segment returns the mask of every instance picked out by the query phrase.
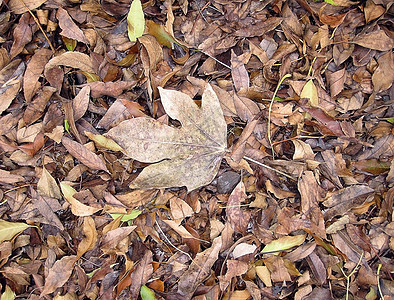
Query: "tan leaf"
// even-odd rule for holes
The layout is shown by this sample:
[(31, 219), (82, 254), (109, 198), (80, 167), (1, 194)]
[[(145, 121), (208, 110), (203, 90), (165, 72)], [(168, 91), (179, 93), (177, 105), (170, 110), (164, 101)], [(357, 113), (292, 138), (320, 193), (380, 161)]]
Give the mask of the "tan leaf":
[(244, 64), (238, 57), (234, 52), (235, 51), (231, 50), (231, 68), (232, 66), (231, 72), (235, 89), (238, 91), (242, 89), (246, 90), (248, 89), (250, 84), (249, 75)]
[(307, 235), (297, 235), (293, 236), (284, 236), (277, 239), (271, 242), (265, 246), (261, 252), (264, 253), (269, 253), (278, 254), (279, 252), (291, 249), (293, 247), (301, 245), (305, 240), (306, 236)]
[(220, 250), (222, 245), (222, 241), (221, 237), (217, 237), (212, 243), (212, 246), (204, 251), (199, 253), (197, 255), (187, 271), (180, 278), (178, 285), (178, 293), (185, 297), (185, 299), (191, 299), (194, 292), (197, 288), (211, 273), (211, 268), (216, 261)]
[(8, 4), (10, 9), (16, 14), (22, 14), (30, 10), (35, 10), (33, 9), (37, 8), (47, 1), (48, 0), (24, 0), (23, 2), (19, 0), (10, 0)]
[(248, 271), (248, 264), (244, 262), (236, 260), (231, 260), (231, 259), (226, 261), (227, 269), (227, 270), (226, 274), (218, 277), (219, 281), (220, 288), (223, 292), (227, 288), (230, 283), (230, 282), (234, 277), (243, 275), (244, 274)]
[(183, 124), (181, 128), (170, 127), (152, 119), (142, 117), (124, 121), (107, 133), (113, 139), (126, 151), (127, 155), (142, 162), (155, 163), (145, 168), (137, 178), (129, 187), (134, 188), (162, 188), (180, 186), (186, 186), (189, 191), (196, 189), (211, 182), (215, 176), (225, 152), (227, 143), (226, 138), (227, 128), (220, 105), (219, 101), (211, 86), (207, 85), (202, 98), (202, 105), (200, 109), (189, 96), (178, 91), (159, 89), (163, 106), (169, 116), (173, 119), (179, 120)]
[(90, 73), (94, 73), (93, 63), (90, 57), (84, 53), (78, 52), (69, 51), (59, 55), (51, 59), (46, 65), (44, 70), (44, 74), (47, 79), (49, 75), (48, 71), (53, 68), (62, 65), (73, 68), (78, 69)]
[(3, 183), (11, 184), (13, 183), (20, 182), (25, 180), (23, 176), (12, 174), (8, 171), (7, 171), (0, 169), (0, 182)]
[(226, 213), (229, 222), (235, 231), (242, 233), (246, 233), (247, 226), (248, 226), (251, 215), (249, 211), (243, 210), (241, 208), (241, 204), (246, 198), (245, 188), (244, 183), (240, 181), (231, 194), (228, 200), (226, 207)]
[(168, 225), (175, 231), (183, 238), (187, 238), (192, 239), (194, 238), (192, 234), (187, 231), (185, 227), (179, 224), (180, 223), (172, 220), (162, 220)]
[(90, 94), (90, 86), (86, 86), (82, 88), (74, 99), (72, 103), (72, 106), (74, 114), (74, 120), (75, 122), (79, 120), (85, 113), (87, 109), (89, 104)]
[[(48, 86), (44, 86), (38, 93), (37, 95), (32, 102), (28, 104), (24, 113), (23, 118), (24, 122), (28, 125), (32, 124), (40, 118), (41, 118), (45, 110), (46, 106), (48, 102), (51, 98), (54, 92), (56, 92), (56, 89), (52, 87)], [(24, 75), (24, 77), (24, 86), (26, 79)]]
[(97, 234), (97, 233), (94, 221), (91, 217), (87, 216), (88, 217), (84, 217), (83, 228), (83, 232), (85, 236), (79, 244), (78, 246), (77, 255), (77, 259), (78, 259), (83, 256), (86, 252), (93, 249), (98, 239)]
[(181, 199), (177, 197), (174, 197), (170, 199), (170, 207), (172, 216), (174, 220), (181, 220), (192, 215), (193, 214), (193, 210), (186, 202)]
[(20, 59), (16, 59), (9, 64), (0, 71), (0, 114), (8, 108), (18, 93), (21, 86), (22, 77), (25, 70), (25, 65)]
[(63, 135), (62, 142), (62, 143), (67, 150), (71, 155), (77, 159), (82, 163), (88, 167), (95, 170), (103, 170), (107, 172), (108, 172), (108, 170), (104, 162), (96, 154), (89, 150), (84, 146), (64, 136)]
[(57, 11), (56, 16), (59, 21), (59, 26), (62, 30), (60, 34), (70, 39), (72, 39), (86, 44), (90, 44), (83, 32), (75, 23), (67, 12), (66, 10), (61, 7), (59, 7)]
[(10, 222), (5, 221), (0, 219), (0, 243), (1, 243), (5, 241), (10, 240), (16, 235), (20, 233), (29, 227), (31, 227), (29, 225), (24, 223)]
[(382, 30), (375, 30), (371, 32), (366, 34), (358, 34), (353, 41), (355, 43), (366, 48), (382, 51), (386, 51), (391, 50), (394, 46), (394, 42), (392, 38), (388, 37), (384, 31)]
[(74, 265), (76, 261), (76, 256), (66, 256), (61, 259), (55, 262), (53, 266), (49, 270), (48, 274), (45, 279), (45, 284), (40, 297), (47, 295), (55, 291), (58, 287), (62, 287), (68, 280), (71, 275)]
[(271, 275), (267, 267), (265, 266), (256, 266), (256, 273), (257, 275), (263, 282), (267, 287), (271, 287), (272, 286)]
[(71, 209), (72, 213), (76, 216), (89, 216), (93, 214), (99, 210), (98, 208), (91, 207), (82, 203), (73, 197), (73, 195), (77, 192), (72, 187), (64, 183), (60, 183), (61, 190), (65, 198), (71, 205)]
[(29, 43), (32, 39), (32, 24), (34, 24), (34, 21), (30, 14), (23, 14), (20, 18), (18, 23), (15, 28), (13, 32), (13, 43), (10, 52), (10, 58), (12, 59), (20, 53), (21, 53), (27, 43)]
[(292, 140), (293, 143), (295, 147), (295, 150), (293, 156), (293, 160), (304, 159), (306, 159), (313, 160), (315, 155), (310, 145), (300, 140)]
[(117, 97), (123, 93), (123, 91), (127, 90), (131, 88), (136, 85), (137, 82), (132, 80), (128, 81), (105, 82), (98, 81), (86, 84), (91, 87), (91, 95), (93, 98), (97, 98), (101, 97), (105, 95), (113, 97)]
[(104, 235), (101, 241), (101, 245), (100, 248), (106, 253), (111, 253), (112, 250), (116, 250), (117, 247), (119, 242), (128, 237), (128, 235), (138, 226), (125, 226), (127, 227), (122, 227), (111, 230)]
[(43, 167), (41, 178), (39, 180), (37, 184), (37, 190), (39, 195), (44, 196), (60, 199), (62, 198), (60, 190), (56, 182), (56, 181), (46, 169), (47, 168)]
[(96, 134), (90, 133), (92, 132), (85, 131), (85, 135), (90, 139), (95, 142), (98, 146), (114, 151), (123, 151), (123, 149), (116, 143), (113, 140), (106, 137), (102, 135)]
[(317, 89), (315, 85), (314, 84), (312, 79), (310, 79), (310, 80), (306, 82), (301, 92), (300, 97), (301, 98), (306, 98), (308, 99), (308, 103), (313, 107), (317, 107), (319, 106), (319, 102)]
[(379, 66), (378, 67), (375, 71), (372, 76), (372, 80), (373, 86), (375, 92), (380, 92), (381, 90), (385, 90), (391, 87), (392, 84), (394, 80), (394, 75), (392, 71), (394, 68), (394, 59), (393, 52), (389, 51), (380, 57), (379, 56), (378, 62)]

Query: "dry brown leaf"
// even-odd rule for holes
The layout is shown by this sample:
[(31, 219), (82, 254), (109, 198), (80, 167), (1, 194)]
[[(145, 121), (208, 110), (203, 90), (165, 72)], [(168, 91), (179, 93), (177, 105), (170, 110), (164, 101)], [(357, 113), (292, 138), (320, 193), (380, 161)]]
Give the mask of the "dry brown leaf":
[(387, 51), (391, 50), (394, 46), (394, 42), (392, 38), (388, 37), (385, 32), (386, 31), (380, 30), (375, 30), (371, 32), (366, 34), (359, 34), (354, 38), (353, 43), (357, 44), (366, 48), (382, 51)]
[(31, 198), (33, 205), (40, 213), (45, 219), (46, 220), (42, 221), (44, 223), (55, 226), (61, 230), (65, 230), (63, 225), (59, 218), (55, 212), (61, 210), (61, 206), (59, 202), (54, 198), (49, 197), (41, 196), (35, 191), (31, 189), (31, 193), (32, 197)]
[(36, 8), (37, 8), (47, 1), (48, 0), (24, 0), (23, 2), (19, 0), (10, 0), (8, 4), (13, 13), (18, 14), (22, 14), (29, 11), (29, 10), (33, 10)]
[(94, 220), (89, 216), (85, 217), (84, 216), (84, 221), (82, 227), (83, 232), (85, 236), (79, 244), (78, 246), (77, 255), (77, 259), (78, 259), (83, 256), (86, 252), (93, 249), (98, 239), (97, 233)]
[(178, 285), (178, 293), (186, 298), (183, 299), (190, 299), (199, 285), (211, 274), (211, 268), (217, 259), (220, 250), (222, 245), (222, 237), (217, 237), (212, 243), (211, 247), (202, 252), (199, 253), (194, 260), (187, 271), (181, 276)]
[(89, 150), (84, 146), (64, 136), (63, 135), (62, 142), (62, 143), (69, 153), (77, 159), (82, 163), (88, 167), (95, 170), (103, 170), (107, 172), (109, 172), (104, 162), (96, 154)]
[(181, 128), (170, 127), (150, 118), (137, 118), (125, 121), (109, 131), (107, 135), (113, 139), (126, 151), (127, 155), (142, 162), (155, 163), (145, 168), (130, 186), (132, 188), (161, 188), (179, 186), (186, 186), (189, 192), (211, 182), (215, 176), (225, 152), (227, 142), (226, 138), (227, 128), (218, 98), (209, 84), (203, 93), (201, 109), (197, 106), (189, 96), (177, 91), (160, 89), (161, 100), (168, 115), (173, 119), (179, 120), (183, 124)]
[(51, 197), (57, 199), (61, 199), (62, 197), (60, 190), (56, 182), (56, 181), (46, 169), (47, 168), (43, 167), (41, 178), (39, 180), (37, 184), (37, 191), (39, 195), (44, 196)]
[(319, 207), (319, 203), (321, 202), (321, 198), (318, 184), (314, 176), (312, 171), (305, 171), (301, 177), (298, 183), (298, 188), (301, 195), (301, 209), (304, 217), (310, 220), (311, 224), (310, 230), (324, 239), (326, 236), (325, 227), (323, 215)]
[(307, 257), (307, 261), (317, 281), (318, 285), (322, 285), (326, 282), (327, 276), (327, 272), (325, 267), (319, 256), (314, 252), (313, 252)]
[(193, 210), (186, 202), (181, 199), (177, 197), (174, 197), (170, 199), (170, 207), (172, 216), (174, 220), (183, 220), (184, 218), (192, 216), (193, 212)]
[(152, 264), (153, 260), (152, 257), (152, 253), (150, 250), (146, 250), (145, 254), (139, 262), (135, 270), (131, 273), (130, 277), (131, 279), (131, 283), (130, 290), (132, 299), (137, 299), (142, 285), (146, 284), (147, 282), (150, 278), (153, 272), (153, 268)]
[(21, 83), (25, 69), (25, 65), (20, 59), (16, 59), (9, 64), (0, 71), (0, 114), (8, 108), (18, 93), (21, 86)]
[(72, 187), (62, 182), (61, 181), (60, 186), (65, 199), (71, 204), (71, 210), (74, 215), (77, 216), (83, 217), (84, 216), (89, 216), (93, 214), (99, 210), (98, 208), (92, 207), (84, 204), (79, 201), (72, 196), (77, 192)]
[(93, 64), (91, 58), (87, 55), (83, 53), (79, 52), (69, 51), (59, 55), (49, 60), (45, 67), (44, 72), (45, 77), (48, 79), (51, 77), (49, 71), (54, 68), (62, 65), (73, 68), (90, 73), (94, 73)]
[(248, 264), (244, 262), (236, 260), (227, 260), (226, 263), (227, 267), (227, 271), (226, 274), (218, 277), (219, 281), (219, 285), (221, 290), (224, 291), (226, 290), (232, 279), (233, 278), (237, 276), (240, 276), (244, 274), (248, 271)]
[[(47, 104), (54, 92), (56, 92), (56, 89), (52, 87), (48, 86), (44, 86), (38, 93), (38, 94), (31, 103), (29, 103), (27, 107), (23, 116), (23, 120), (25, 121), (26, 125), (29, 125), (41, 118), (45, 110)], [(24, 75), (24, 84), (26, 79)]]
[(74, 116), (74, 120), (75, 122), (79, 120), (84, 115), (87, 110), (89, 104), (90, 94), (90, 87), (88, 86), (84, 86), (79, 92), (74, 99), (72, 103), (72, 105)]
[(393, 52), (389, 51), (380, 57), (379, 56), (378, 62), (379, 66), (378, 67), (375, 71), (372, 76), (372, 80), (373, 86), (375, 92), (379, 92), (383, 90), (385, 90), (391, 87), (391, 86), (394, 81), (394, 76), (393, 72), (394, 66), (394, 59)]
[(61, 7), (59, 7), (56, 14), (56, 17), (59, 21), (59, 26), (62, 30), (60, 34), (70, 39), (72, 39), (86, 44), (89, 45), (89, 42), (83, 32), (75, 23), (67, 12), (66, 10)]
[(241, 208), (241, 204), (246, 198), (245, 188), (244, 184), (241, 180), (231, 194), (228, 200), (226, 207), (226, 213), (229, 222), (232, 226), (235, 231), (245, 234), (248, 225), (250, 220), (251, 215), (249, 211), (243, 210)]
[(7, 171), (0, 169), (0, 181), (1, 183), (5, 183), (10, 184), (20, 182), (25, 180), (23, 176), (11, 174), (9, 171)]
[(99, 98), (105, 95), (113, 97), (117, 97), (123, 93), (123, 91), (127, 90), (131, 88), (137, 84), (137, 82), (135, 81), (129, 81), (103, 82), (98, 81), (90, 83), (86, 84), (91, 87), (91, 96), (94, 98)]
[(344, 67), (343, 69), (336, 71), (337, 72), (327, 74), (327, 79), (330, 85), (330, 89), (331, 97), (335, 97), (336, 96), (343, 90), (345, 81), (346, 79), (346, 71)]
[(12, 59), (20, 53), (21, 53), (27, 43), (29, 43), (32, 39), (33, 32), (32, 31), (32, 25), (34, 24), (34, 20), (33, 19), (29, 13), (25, 14), (23, 14), (19, 20), (19, 21), (13, 32), (13, 37), (14, 37), (12, 46), (10, 52), (10, 58)]
[(248, 89), (250, 84), (249, 75), (244, 64), (238, 57), (234, 52), (235, 51), (231, 50), (231, 72), (235, 89), (236, 91), (240, 91), (242, 89), (246, 90)]
[(49, 270), (48, 274), (45, 279), (45, 284), (40, 296), (40, 298), (51, 293), (55, 291), (59, 287), (63, 286), (68, 280), (73, 270), (74, 264), (77, 260), (76, 256), (66, 256), (61, 259), (55, 262), (53, 266)]
[[(103, 251), (105, 253), (113, 253), (113, 251), (117, 252), (118, 253), (119, 248), (123, 248), (121, 244), (120, 246), (119, 243), (123, 243), (121, 242), (129, 236), (129, 235), (137, 226), (125, 226), (127, 227), (122, 227), (111, 230), (106, 233), (102, 238), (100, 247)], [(128, 245), (126, 245), (126, 250), (127, 252)]]

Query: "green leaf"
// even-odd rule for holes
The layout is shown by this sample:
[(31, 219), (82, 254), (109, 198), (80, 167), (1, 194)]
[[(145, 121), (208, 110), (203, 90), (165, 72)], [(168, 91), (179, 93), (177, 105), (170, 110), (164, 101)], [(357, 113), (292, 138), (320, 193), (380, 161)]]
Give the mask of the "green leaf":
[(69, 132), (70, 126), (68, 120), (65, 119), (64, 122), (64, 127), (66, 131), (70, 134), (70, 130)]
[(392, 124), (394, 124), (394, 117), (390, 117), (392, 118), (389, 118), (386, 120)]
[(24, 223), (8, 222), (4, 220), (0, 220), (0, 243), (7, 240), (11, 240), (14, 236), (20, 233), (30, 226)]
[(5, 289), (5, 290), (1, 296), (0, 300), (11, 300), (15, 299), (15, 294), (9, 286), (7, 285)]
[(144, 32), (145, 23), (143, 10), (142, 9), (142, 5), (140, 0), (134, 0), (131, 5), (130, 8), (127, 19), (128, 27), (128, 34), (130, 41), (135, 42), (138, 38), (142, 36)]
[(144, 284), (141, 288), (140, 293), (142, 300), (156, 300), (155, 293), (145, 285)]
[(137, 210), (132, 210), (129, 214), (125, 214), (125, 215), (118, 213), (112, 213), (110, 214), (113, 219), (115, 219), (119, 217), (120, 216), (122, 216), (121, 220), (122, 222), (126, 222), (133, 219), (137, 218), (142, 212), (143, 211)]
[(309, 99), (309, 104), (313, 107), (318, 107), (319, 103), (318, 98), (318, 94), (316, 86), (314, 84), (312, 79), (310, 79), (304, 86), (300, 95), (300, 98), (305, 98)]
[(264, 247), (261, 253), (274, 253), (284, 251), (300, 245), (305, 241), (306, 235), (298, 235), (294, 236), (285, 236), (271, 242)]
[(336, 3), (332, 0), (324, 0), (326, 3), (337, 6), (339, 4)]

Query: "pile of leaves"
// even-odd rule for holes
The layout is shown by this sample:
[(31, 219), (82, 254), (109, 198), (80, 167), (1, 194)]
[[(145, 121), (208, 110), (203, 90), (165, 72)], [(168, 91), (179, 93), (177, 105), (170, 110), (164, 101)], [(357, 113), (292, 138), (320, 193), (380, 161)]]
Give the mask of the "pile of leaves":
[(394, 293), (393, 274), (394, 225), (393, 218), (394, 187), (393, 138), (394, 107), (393, 5), (387, 0), (316, 2), (303, 0), (241, 1), (218, 0), (134, 1), (111, 0), (0, 0), (0, 271), (1, 299), (254, 299), (391, 299)]

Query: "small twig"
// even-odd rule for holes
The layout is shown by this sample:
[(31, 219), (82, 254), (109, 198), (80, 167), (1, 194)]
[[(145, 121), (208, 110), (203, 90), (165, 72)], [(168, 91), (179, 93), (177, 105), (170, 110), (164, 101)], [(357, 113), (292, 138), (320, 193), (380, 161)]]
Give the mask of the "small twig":
[(28, 7), (23, 0), (20, 0), (23, 5), (28, 11), (33, 18), (40, 30), (43, 34), (48, 43), (50, 48), (53, 53), (54, 55), (56, 51), (57, 50), (55, 50), (46, 33), (43, 29), (41, 25), (38, 20), (33, 13)]
[(280, 86), (285, 79), (292, 76), (289, 74), (285, 74), (278, 83), (274, 93), (271, 100), (269, 107), (268, 116), (268, 128), (267, 132), (268, 134), (268, 138), (271, 148), (273, 158), (273, 160), (275, 155), (271, 138), (271, 112), (273, 103)]
[(353, 268), (352, 272), (348, 275), (345, 274), (342, 267), (340, 269), (347, 281), (346, 290), (346, 295), (345, 300), (349, 300), (349, 296), (350, 280), (351, 276), (355, 273), (357, 268), (358, 268), (361, 263), (364, 253), (361, 253), (360, 258), (356, 266)]
[(381, 298), (384, 299), (384, 297), (381, 289), (380, 282), (379, 273), (380, 275), (380, 270), (382, 266), (382, 264), (379, 264), (377, 270), (377, 285), (379, 293)]
[(259, 165), (273, 171), (286, 177), (293, 180), (294, 181), (298, 181), (295, 178), (285, 173), (275, 169), (269, 166), (264, 164), (249, 157), (245, 156), (243, 158)]

